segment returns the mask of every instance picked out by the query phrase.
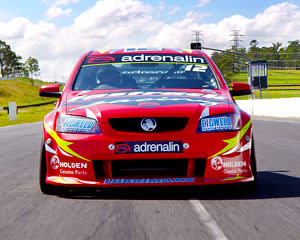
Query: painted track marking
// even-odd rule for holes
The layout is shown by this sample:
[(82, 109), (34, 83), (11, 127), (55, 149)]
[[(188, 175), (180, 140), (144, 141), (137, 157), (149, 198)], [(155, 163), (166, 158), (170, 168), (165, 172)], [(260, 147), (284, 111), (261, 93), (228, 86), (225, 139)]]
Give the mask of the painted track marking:
[(199, 217), (201, 222), (207, 227), (212, 236), (215, 240), (227, 240), (226, 236), (225, 235), (214, 219), (211, 216), (205, 208), (200, 202), (199, 200), (195, 199), (191, 199), (190, 201), (193, 206), (195, 209)]

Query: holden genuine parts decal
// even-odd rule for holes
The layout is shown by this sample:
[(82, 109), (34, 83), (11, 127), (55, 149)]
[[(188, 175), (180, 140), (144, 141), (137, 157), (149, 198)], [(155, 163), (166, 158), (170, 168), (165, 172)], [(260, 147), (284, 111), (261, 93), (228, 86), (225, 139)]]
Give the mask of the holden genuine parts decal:
[[(72, 109), (69, 109), (69, 112), (76, 110), (103, 104), (116, 104), (121, 105), (140, 106), (150, 108), (160, 106), (164, 106), (180, 104), (196, 103), (200, 105), (208, 107), (217, 105), (222, 104), (231, 104), (228, 100), (222, 96), (215, 94), (192, 93), (184, 92), (160, 91), (124, 91), (120, 92), (116, 92), (92, 95), (84, 95), (76, 96), (68, 100), (67, 105), (70, 106), (77, 106)], [(149, 103), (149, 102), (157, 104), (151, 104), (141, 105), (141, 103)]]

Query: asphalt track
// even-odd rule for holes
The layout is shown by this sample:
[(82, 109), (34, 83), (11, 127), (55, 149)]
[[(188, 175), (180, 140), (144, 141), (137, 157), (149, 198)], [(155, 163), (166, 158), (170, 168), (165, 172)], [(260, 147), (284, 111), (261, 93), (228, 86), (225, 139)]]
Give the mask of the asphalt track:
[(180, 189), (154, 189), (101, 193), (92, 197), (51, 196), (43, 195), (39, 190), (38, 182), (39, 152), (41, 133), (41, 123), (28, 124), (10, 127), (0, 128), (0, 189), (1, 193), (0, 204), (0, 239), (96, 239), (227, 239), (300, 239), (300, 121), (294, 122), (255, 119), (254, 124), (254, 129), (258, 167), (258, 188), (256, 194), (247, 196), (233, 192), (229, 193), (223, 192), (221, 188), (199, 188), (186, 190)]

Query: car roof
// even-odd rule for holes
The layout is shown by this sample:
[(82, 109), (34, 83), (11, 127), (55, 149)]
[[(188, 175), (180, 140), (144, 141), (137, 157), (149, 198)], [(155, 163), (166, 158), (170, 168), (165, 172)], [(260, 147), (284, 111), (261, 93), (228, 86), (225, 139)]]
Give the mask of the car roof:
[(125, 54), (142, 54), (140, 53), (149, 54), (169, 54), (188, 55), (196, 55), (198, 56), (205, 55), (199, 50), (185, 49), (173, 48), (126, 48), (122, 49), (103, 49), (96, 51), (92, 51), (87, 54), (87, 55), (92, 56), (97, 56), (105, 54), (106, 55)]

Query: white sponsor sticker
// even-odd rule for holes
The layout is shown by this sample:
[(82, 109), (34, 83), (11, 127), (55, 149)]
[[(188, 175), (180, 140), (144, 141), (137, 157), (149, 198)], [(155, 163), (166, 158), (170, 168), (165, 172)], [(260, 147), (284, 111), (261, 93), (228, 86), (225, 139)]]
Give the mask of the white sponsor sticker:
[(220, 171), (218, 170), (225, 169), (228, 173), (228, 169), (233, 169), (240, 168), (248, 166), (247, 165), (246, 161), (225, 161), (219, 156), (217, 156), (211, 159), (211, 166), (213, 170)]

